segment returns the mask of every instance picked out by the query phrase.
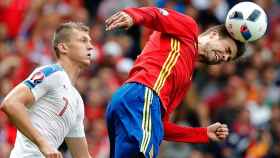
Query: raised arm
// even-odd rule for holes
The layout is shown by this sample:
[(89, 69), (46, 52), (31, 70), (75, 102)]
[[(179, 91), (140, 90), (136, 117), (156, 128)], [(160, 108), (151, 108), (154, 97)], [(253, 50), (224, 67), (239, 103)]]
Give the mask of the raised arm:
[(196, 22), (190, 17), (177, 12), (173, 10), (159, 8), (153, 7), (143, 7), (141, 8), (127, 8), (115, 14), (109, 18), (105, 21), (106, 25), (106, 30), (111, 30), (117, 28), (123, 28), (127, 29), (133, 25), (143, 25), (154, 30), (176, 36), (183, 37), (197, 37), (198, 33), (198, 28)]
[[(35, 100), (34, 94), (31, 91), (28, 86), (23, 83), (21, 83), (12, 90), (5, 98), (1, 104), (1, 110), (5, 112), (6, 113), (8, 117), (21, 133), (25, 136), (35, 144), (36, 144), (42, 153), (47, 158), (55, 157), (58, 158), (62, 158), (62, 156), (60, 152), (51, 146), (49, 144), (45, 138), (39, 133), (37, 129), (32, 126), (32, 123), (29, 116), (27, 111), (27, 107), (32, 104)], [(43, 96), (43, 90), (41, 90), (42, 94)], [(37, 97), (39, 97), (39, 94), (37, 93)], [(31, 82), (33, 82), (30, 80), (26, 80)]]

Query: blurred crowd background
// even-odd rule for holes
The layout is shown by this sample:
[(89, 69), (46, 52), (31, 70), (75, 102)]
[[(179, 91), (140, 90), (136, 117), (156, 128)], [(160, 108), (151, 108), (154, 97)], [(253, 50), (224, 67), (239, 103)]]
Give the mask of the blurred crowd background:
[[(152, 30), (136, 26), (127, 31), (118, 30), (111, 32), (104, 32), (104, 19), (122, 8), (127, 7), (153, 6), (171, 8), (191, 16), (198, 22), (201, 32), (211, 26), (223, 23), (227, 12), (232, 6), (241, 1), (237, 0), (0, 0), (0, 101), (17, 84), (24, 80), (35, 67), (55, 62), (51, 42), (53, 32), (60, 23), (71, 20), (84, 22), (90, 27), (92, 40), (95, 47), (95, 63), (83, 72), (76, 86), (84, 99), (86, 112), (85, 129), (90, 151), (94, 158), (108, 158), (109, 152), (109, 145), (104, 114), (107, 103), (112, 94), (126, 79), (134, 60), (140, 52)], [(280, 59), (280, 0), (255, 0), (266, 12), (269, 18), (269, 26), (266, 36), (258, 41), (247, 45), (247, 50), (244, 56), (236, 62), (213, 66), (202, 65), (198, 63), (194, 76), (194, 81), (182, 105), (173, 113), (172, 120), (177, 123), (188, 126), (205, 126), (217, 121), (228, 124), (230, 131), (229, 137), (225, 142), (219, 143), (212, 142), (206, 145), (163, 142), (159, 158), (280, 158), (280, 71), (279, 67)], [(16, 131), (4, 114), (0, 112), (0, 158), (7, 158), (14, 143)], [(62, 145), (60, 149), (66, 158), (70, 158), (66, 145)]]

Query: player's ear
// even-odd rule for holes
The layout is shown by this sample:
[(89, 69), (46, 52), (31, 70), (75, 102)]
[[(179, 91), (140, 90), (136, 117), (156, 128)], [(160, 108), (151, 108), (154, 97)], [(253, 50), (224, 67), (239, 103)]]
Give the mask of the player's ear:
[(69, 48), (68, 47), (65, 43), (59, 43), (57, 46), (58, 49), (60, 53), (65, 54), (67, 53)]

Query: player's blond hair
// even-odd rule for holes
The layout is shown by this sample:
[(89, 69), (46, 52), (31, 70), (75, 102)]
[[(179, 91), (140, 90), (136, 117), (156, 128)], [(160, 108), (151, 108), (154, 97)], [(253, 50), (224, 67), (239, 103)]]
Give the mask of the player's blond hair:
[(78, 22), (72, 22), (72, 21), (70, 22), (62, 23), (56, 30), (53, 36), (53, 38), (52, 42), (53, 48), (55, 52), (56, 57), (59, 58), (60, 56), (59, 50), (57, 46), (58, 46), (59, 43), (66, 42), (70, 40), (70, 36), (74, 29), (81, 31), (88, 32), (89, 32), (89, 27), (88, 27), (82, 23)]

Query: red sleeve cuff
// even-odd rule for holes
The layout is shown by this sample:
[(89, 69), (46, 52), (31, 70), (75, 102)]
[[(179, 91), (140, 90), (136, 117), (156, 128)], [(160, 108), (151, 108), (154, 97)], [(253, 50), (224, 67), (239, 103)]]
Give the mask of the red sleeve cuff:
[(209, 139), (207, 133), (207, 128), (193, 128), (197, 134), (198, 138), (197, 136), (198, 140), (197, 138), (198, 143), (208, 143), (209, 141)]
[(208, 143), (209, 141), (209, 139), (207, 133), (207, 128), (197, 128), (180, 126), (169, 122), (165, 122), (164, 125), (164, 133), (165, 131), (164, 139), (168, 141), (172, 141), (190, 143)]

